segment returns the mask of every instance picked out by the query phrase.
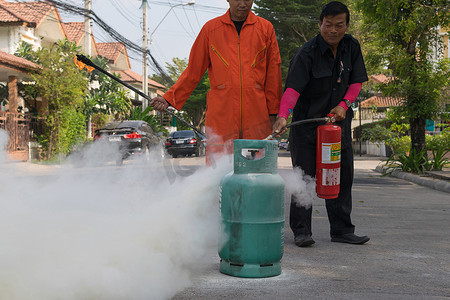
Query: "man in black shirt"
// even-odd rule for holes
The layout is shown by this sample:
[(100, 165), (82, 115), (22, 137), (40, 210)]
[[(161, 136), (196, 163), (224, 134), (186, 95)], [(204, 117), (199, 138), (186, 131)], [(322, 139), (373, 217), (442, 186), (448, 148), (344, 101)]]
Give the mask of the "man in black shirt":
[[(280, 132), (286, 124), (289, 114), (293, 110), (293, 121), (297, 121), (311, 118), (324, 117), (328, 114), (334, 114), (338, 125), (342, 128), (341, 153), (340, 191), (337, 199), (325, 199), (330, 226), (331, 241), (355, 244), (364, 244), (370, 239), (366, 236), (359, 237), (354, 234), (355, 228), (351, 221), (352, 198), (351, 191), (353, 179), (353, 154), (351, 142), (351, 120), (354, 112), (349, 108), (356, 98), (360, 91), (362, 83), (368, 80), (359, 42), (346, 33), (349, 26), (349, 11), (345, 5), (336, 1), (327, 4), (322, 11), (319, 24), (320, 34), (303, 45), (297, 52), (291, 61), (290, 67), (285, 87), (286, 89), (281, 101), (280, 110), (277, 120), (273, 127), (273, 132)], [(300, 167), (307, 175), (315, 177), (316, 169), (316, 131), (319, 124), (310, 123), (291, 127), (290, 133), (292, 162), (294, 167)], [(310, 246), (315, 243), (311, 236), (311, 229), (312, 207), (297, 206), (296, 197), (292, 195), (290, 211), (290, 226), (293, 231), (296, 245), (300, 247)]]

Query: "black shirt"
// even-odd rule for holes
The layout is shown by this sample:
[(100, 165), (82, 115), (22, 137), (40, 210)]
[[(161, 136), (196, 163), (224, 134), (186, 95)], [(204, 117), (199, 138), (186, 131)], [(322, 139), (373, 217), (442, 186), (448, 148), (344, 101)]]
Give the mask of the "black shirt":
[(356, 39), (346, 34), (338, 46), (336, 58), (334, 58), (331, 50), (320, 34), (319, 34), (301, 47), (291, 61), (285, 87), (294, 89), (301, 94), (294, 109), (293, 120), (299, 120), (326, 116), (330, 110), (339, 104), (342, 100), (350, 84), (364, 82), (368, 79), (359, 43)]
[(240, 32), (245, 21), (246, 20), (242, 21), (236, 21), (232, 20), (235, 25), (238, 35), (240, 35)]

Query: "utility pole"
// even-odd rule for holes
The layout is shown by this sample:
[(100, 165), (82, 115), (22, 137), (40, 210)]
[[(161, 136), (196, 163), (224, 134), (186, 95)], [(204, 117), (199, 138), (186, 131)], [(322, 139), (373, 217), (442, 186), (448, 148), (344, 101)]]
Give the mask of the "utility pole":
[[(148, 95), (148, 74), (147, 61), (148, 41), (148, 35), (147, 14), (147, 9), (148, 5), (147, 0), (142, 0), (143, 20), (143, 75), (142, 90), (145, 95)], [(142, 109), (143, 111), (147, 108), (148, 104), (148, 100), (144, 98), (142, 98)]]
[(84, 24), (85, 33), (84, 36), (84, 42), (85, 50), (87, 55), (91, 56), (91, 51), (92, 47), (91, 38), (92, 29), (91, 22), (91, 18), (90, 14), (91, 8), (91, 0), (85, 0), (85, 9), (88, 13), (85, 15)]
[[(85, 0), (85, 8), (87, 12), (85, 16), (84, 23), (84, 49), (86, 54), (90, 57), (92, 53), (91, 54), (92, 45), (91, 40), (92, 28), (90, 12), (91, 12), (91, 0)], [(92, 138), (92, 117), (89, 113), (87, 128), (88, 134), (88, 138)]]

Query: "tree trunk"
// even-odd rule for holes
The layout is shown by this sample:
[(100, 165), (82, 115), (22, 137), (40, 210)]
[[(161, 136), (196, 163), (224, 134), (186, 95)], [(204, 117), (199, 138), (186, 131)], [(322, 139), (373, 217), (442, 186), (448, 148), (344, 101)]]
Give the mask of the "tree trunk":
[(416, 153), (418, 153), (424, 149), (425, 149), (426, 145), (425, 140), (425, 125), (426, 121), (425, 118), (417, 118), (413, 119), (410, 119), (411, 139), (411, 150), (415, 149)]

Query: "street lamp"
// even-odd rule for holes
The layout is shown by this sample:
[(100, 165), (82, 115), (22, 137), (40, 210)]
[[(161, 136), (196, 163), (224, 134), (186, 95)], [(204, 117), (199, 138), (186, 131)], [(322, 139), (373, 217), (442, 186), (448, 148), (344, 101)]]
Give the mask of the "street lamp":
[(152, 37), (155, 32), (159, 27), (161, 24), (171, 11), (173, 9), (178, 6), (187, 6), (185, 5), (191, 6), (195, 4), (195, 2), (196, 1), (192, 0), (186, 3), (181, 3), (170, 7), (170, 8), (165, 15), (157, 25), (150, 35), (150, 45), (152, 42)]

